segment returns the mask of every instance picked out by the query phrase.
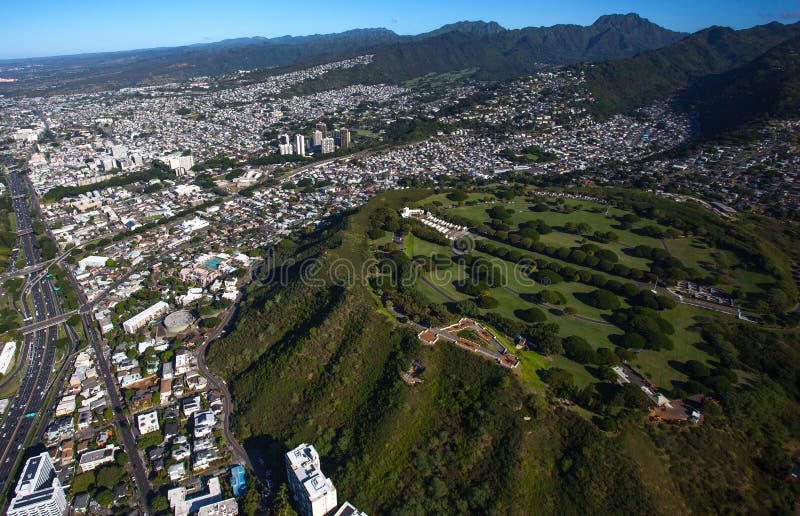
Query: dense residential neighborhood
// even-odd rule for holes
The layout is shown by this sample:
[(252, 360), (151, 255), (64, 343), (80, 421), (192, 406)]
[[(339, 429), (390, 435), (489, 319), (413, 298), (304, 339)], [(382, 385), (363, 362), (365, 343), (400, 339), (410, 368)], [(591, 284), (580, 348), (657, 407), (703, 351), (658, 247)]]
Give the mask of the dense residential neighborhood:
[[(343, 80), (376, 64), (389, 49), (324, 54), (305, 64), (256, 68), (95, 91), (32, 96), (0, 94), (0, 258), (0, 441), (0, 489), (8, 514), (158, 514), (224, 516), (248, 514), (364, 515), (354, 492), (337, 492), (336, 485), (406, 486), (399, 472), (348, 469), (347, 447), (371, 442), (355, 425), (379, 425), (368, 409), (387, 406), (398, 422), (430, 413), (452, 415), (477, 443), (474, 457), (460, 458), (462, 470), (495, 460), (482, 452), (505, 448), (497, 461), (512, 480), (509, 463), (529, 464), (529, 436), (549, 431), (587, 456), (552, 459), (545, 483), (580, 477), (584, 468), (625, 457), (664, 425), (671, 436), (659, 436), (659, 454), (679, 434), (713, 421), (733, 386), (755, 385), (761, 376), (790, 392), (792, 354), (773, 356), (782, 367), (747, 370), (764, 353), (739, 349), (712, 330), (712, 314), (748, 328), (789, 329), (797, 317), (798, 264), (773, 245), (747, 241), (733, 228), (745, 215), (794, 224), (800, 212), (800, 119), (768, 117), (725, 139), (699, 138), (704, 128), (672, 92), (605, 117), (592, 79), (596, 65), (541, 63), (537, 72), (490, 80), (466, 70), (422, 74), (413, 80)], [(468, 445), (443, 424), (414, 427), (430, 446), (409, 451), (388, 441), (363, 461), (395, 460), (432, 479), (413, 496), (444, 506), (455, 496), (454, 513), (488, 513), (489, 484), (462, 492), (440, 480), (447, 458)], [(264, 419), (310, 408), (317, 415), (278, 436), (251, 429), (240, 407), (253, 407), (252, 384), (233, 387), (229, 371), (290, 379), (294, 393), (269, 407)], [(364, 286), (340, 281), (323, 292), (294, 258), (331, 259), (340, 255), (364, 260)], [(625, 453), (598, 446), (543, 426), (565, 415), (614, 440), (632, 425), (631, 406), (648, 422), (647, 430), (617, 441)], [(208, 350), (234, 332), (249, 343), (226, 370), (207, 363)], [(772, 481), (797, 482), (797, 453), (786, 462), (788, 445), (765, 451)], [(284, 341), (313, 346), (299, 361), (329, 360), (314, 370), (272, 358), (265, 350)], [(409, 350), (421, 344), (426, 356), (449, 361), (450, 348), (483, 361), (453, 373), (438, 362), (431, 368)], [(344, 335), (356, 342), (365, 335), (388, 346), (375, 356), (362, 350), (352, 365), (335, 342)], [(344, 388), (359, 379), (374, 390), (347, 400), (312, 392), (313, 381)], [(250, 334), (245, 326), (257, 310), (280, 315)], [(536, 293), (521, 283), (491, 281), (508, 270), (538, 284)], [(336, 429), (325, 426), (340, 404), (357, 404)], [(300, 276), (311, 293), (297, 303), (299, 287), (281, 275)], [(413, 397), (421, 389), (439, 388), (435, 405)], [(527, 430), (497, 437), (511, 418)], [(355, 290), (363, 297), (352, 311), (342, 308)], [(284, 321), (300, 315), (315, 323), (294, 327)], [(730, 452), (731, 469), (753, 473)], [(589, 346), (586, 332), (601, 336), (606, 346)], [(514, 512), (517, 498), (491, 507)], [(465, 380), (472, 374), (488, 379), (476, 387)], [(379, 283), (412, 279), (413, 288)], [(772, 235), (790, 242), (794, 228)], [(743, 419), (751, 404), (731, 408)], [(767, 396), (746, 403), (769, 407)], [(455, 275), (436, 283), (439, 269)], [(405, 383), (383, 385), (384, 375)], [(368, 221), (356, 218), (369, 205)]]

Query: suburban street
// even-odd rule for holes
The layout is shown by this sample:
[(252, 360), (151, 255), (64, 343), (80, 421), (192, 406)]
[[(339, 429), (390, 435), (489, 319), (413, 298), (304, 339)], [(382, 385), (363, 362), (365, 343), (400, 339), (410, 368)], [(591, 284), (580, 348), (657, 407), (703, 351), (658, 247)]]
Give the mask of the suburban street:
[(114, 416), (114, 421), (118, 425), (123, 445), (128, 454), (131, 463), (139, 497), (140, 507), (144, 508), (148, 506), (148, 497), (151, 487), (142, 458), (137, 448), (129, 420), (125, 414), (125, 405), (117, 390), (114, 376), (111, 371), (107, 356), (103, 349), (103, 343), (97, 332), (96, 324), (92, 318), (91, 311), (92, 304), (87, 302), (85, 295), (80, 288), (71, 269), (67, 268), (67, 276), (76, 292), (81, 305), (80, 312), (84, 331), (91, 347), (94, 349), (97, 361), (106, 390), (109, 397)]

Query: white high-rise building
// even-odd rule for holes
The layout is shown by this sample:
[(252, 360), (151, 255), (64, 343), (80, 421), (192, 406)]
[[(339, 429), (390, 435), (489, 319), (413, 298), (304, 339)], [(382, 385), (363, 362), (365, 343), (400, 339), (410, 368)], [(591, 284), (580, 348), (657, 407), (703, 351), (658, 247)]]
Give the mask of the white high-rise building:
[(186, 156), (175, 156), (167, 158), (167, 164), (176, 174), (179, 177), (186, 174), (195, 164), (194, 159), (192, 155)]
[(300, 513), (304, 516), (323, 516), (337, 509), (337, 495), (336, 490), (331, 480), (325, 477), (320, 468), (319, 456), (315, 448), (311, 445), (303, 443), (286, 454), (286, 462), (288, 482), (294, 497), (300, 507)]
[(289, 155), (293, 154), (293, 148), (292, 144), (288, 143), (286, 144), (280, 144), (279, 147), (279, 151), (280, 155)]
[(110, 148), (110, 153), (113, 158), (125, 158), (128, 154), (128, 150), (127, 146), (123, 145), (112, 145)]
[(297, 133), (294, 138), (295, 153), (302, 156), (305, 156), (305, 137)]
[(102, 166), (105, 171), (109, 171), (113, 169), (117, 168), (117, 160), (112, 157), (101, 157), (100, 160)]
[(322, 145), (323, 136), (321, 131), (316, 129), (313, 133), (312, 138), (312, 143), (314, 147), (318, 147)]
[(61, 516), (66, 513), (67, 505), (64, 491), (56, 474), (48, 452), (43, 452), (39, 455), (29, 458), (24, 467), (19, 481), (15, 489), (15, 495), (10, 503), (7, 514), (11, 516)]
[(279, 145), (287, 145), (292, 143), (288, 134), (281, 134), (278, 139), (279, 141)]
[(323, 138), (321, 142), (321, 150), (323, 154), (329, 154), (335, 152), (335, 142), (334, 138)]

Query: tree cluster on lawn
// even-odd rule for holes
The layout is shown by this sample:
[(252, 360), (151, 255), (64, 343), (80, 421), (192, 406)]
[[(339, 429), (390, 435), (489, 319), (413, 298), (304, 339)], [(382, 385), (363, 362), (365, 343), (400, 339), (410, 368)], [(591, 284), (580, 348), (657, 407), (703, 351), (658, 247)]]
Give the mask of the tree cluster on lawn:
[(404, 225), (404, 222), (396, 211), (383, 207), (375, 210), (375, 212), (368, 222), (369, 226), (367, 233), (370, 238), (374, 240), (383, 237), (386, 231), (393, 232), (399, 231)]
[(631, 308), (615, 310), (610, 317), (611, 322), (626, 332), (617, 343), (624, 348), (635, 349), (670, 350), (675, 346), (669, 337), (676, 331), (670, 322), (659, 316), (657, 312), (651, 309), (643, 307), (631, 307)]
[(160, 430), (141, 435), (138, 440), (136, 445), (138, 449), (142, 450), (146, 450), (153, 447), (157, 446), (163, 443), (164, 439), (163, 435)]
[[(574, 248), (550, 246), (517, 233), (505, 234), (487, 227), (479, 227), (477, 230), (489, 238), (476, 241), (476, 249), (504, 258), (510, 252), (506, 247), (493, 244), (489, 239), (493, 240), (501, 244), (505, 244), (526, 251), (531, 251), (579, 266), (587, 267), (636, 281), (653, 281), (657, 277), (653, 272), (629, 267), (618, 262), (618, 257), (612, 251), (602, 252), (603, 250), (594, 244), (589, 243)], [(532, 255), (529, 260), (536, 261)]]

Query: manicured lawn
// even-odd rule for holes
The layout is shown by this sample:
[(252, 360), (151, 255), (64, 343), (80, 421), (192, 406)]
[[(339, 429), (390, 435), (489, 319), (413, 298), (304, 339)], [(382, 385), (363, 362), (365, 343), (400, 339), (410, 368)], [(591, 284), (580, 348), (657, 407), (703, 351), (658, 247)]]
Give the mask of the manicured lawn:
[(354, 129), (353, 131), (356, 135), (374, 139), (378, 137), (378, 134), (371, 131), (367, 129)]
[[(546, 314), (548, 321), (559, 324), (561, 336), (578, 335), (584, 337), (595, 347), (612, 346), (607, 336), (620, 332), (617, 328), (581, 320), (569, 315), (556, 314), (549, 311), (544, 307), (540, 307)], [(580, 315), (601, 321), (610, 311), (597, 309), (578, 300), (574, 295), (592, 291), (595, 287), (573, 282), (562, 282), (546, 287), (561, 292), (567, 300), (565, 306), (573, 307)], [(544, 288), (525, 276), (510, 263), (495, 257), (478, 252), (474, 254), (489, 260), (504, 271), (507, 286), (519, 293), (536, 293)], [(424, 272), (423, 276), (454, 299), (463, 300), (469, 297), (457, 291), (453, 282), (464, 278), (466, 273), (463, 266), (454, 264), (446, 269)], [(515, 310), (528, 308), (535, 305), (524, 300), (518, 295), (504, 287), (490, 289), (492, 296), (500, 302), (500, 307), (490, 310), (512, 319), (516, 319)], [(442, 254), (452, 256), (452, 252), (448, 248), (408, 235), (404, 245), (408, 253), (412, 251), (418, 255)], [(431, 302), (443, 303), (449, 301), (423, 281), (417, 281), (417, 289)]]
[[(735, 267), (730, 281), (733, 287), (738, 288), (745, 292), (757, 293), (763, 291), (763, 286), (771, 284), (775, 282), (774, 277), (756, 272), (748, 271), (740, 267)], [(721, 287), (725, 287), (725, 285), (718, 285)]]
[[(553, 212), (532, 212), (528, 208), (531, 204), (528, 200), (519, 199), (502, 205), (515, 210), (512, 221), (515, 225), (527, 220), (541, 219), (555, 229), (553, 233), (542, 236), (541, 241), (548, 245), (571, 247), (581, 245), (583, 237), (558, 230), (568, 222), (589, 224), (593, 231), (614, 231), (621, 237), (619, 242), (597, 245), (614, 251), (626, 265), (642, 269), (647, 269), (647, 260), (624, 255), (623, 249), (638, 245), (663, 248), (660, 240), (617, 228), (618, 222), (612, 217), (626, 213), (615, 208), (609, 209), (606, 216), (606, 207), (579, 201), (567, 201), (571, 205), (582, 204), (584, 208), (569, 214)], [(657, 386), (668, 389), (688, 378), (673, 367), (689, 360), (698, 360), (708, 363), (713, 357), (696, 347), (702, 338), (693, 328), (699, 316), (715, 316), (712, 312), (680, 304), (676, 308), (662, 312), (662, 316), (672, 323), (676, 331), (671, 337), (675, 349), (668, 351), (642, 351), (633, 362), (633, 366)], [(721, 271), (728, 290), (737, 287), (747, 291), (760, 291), (759, 284), (773, 282), (772, 278), (766, 275), (745, 271), (731, 253), (710, 248), (698, 237), (666, 240), (668, 250), (687, 266), (708, 272)], [(474, 255), (487, 259), (504, 271), (505, 286), (490, 289), (492, 296), (499, 301), (499, 307), (489, 310), (511, 319), (517, 319), (514, 311), (535, 306), (518, 295), (540, 292), (544, 287), (534, 282), (513, 263), (476, 251)], [(596, 349), (600, 347), (614, 348), (609, 336), (623, 334), (619, 328), (584, 320), (539, 306), (549, 322), (557, 323), (561, 337), (576, 335), (584, 338)], [(538, 388), (542, 385), (535, 371), (543, 367), (561, 367), (573, 373), (577, 386), (582, 387), (596, 381), (583, 366), (561, 356), (545, 359), (536, 353), (522, 352), (518, 373), (528, 385)], [(566, 299), (565, 307), (575, 308), (577, 315), (600, 321), (611, 312), (592, 307), (579, 300), (581, 295), (592, 291), (595, 287), (575, 282), (563, 282), (545, 287), (563, 294)], [(465, 277), (465, 268), (454, 264), (447, 269), (425, 273), (425, 277), (455, 299), (467, 299), (453, 286), (453, 281)], [(406, 240), (406, 253), (410, 256), (440, 254), (453, 257), (452, 249), (409, 236)], [(450, 213), (481, 221), (490, 220), (486, 210), (496, 204), (450, 207)], [(530, 251), (525, 251), (491, 240), (492, 245), (520, 251), (528, 258), (553, 262), (578, 269), (586, 268)], [(418, 287), (431, 301), (444, 302), (441, 295), (419, 281)], [(428, 205), (433, 199), (439, 199), (446, 207), (455, 204), (440, 195), (425, 199), (422, 204)], [(634, 226), (658, 225), (652, 221), (642, 220)], [(604, 274), (607, 278), (627, 282), (625, 278)], [(472, 194), (481, 198), (487, 194)], [(587, 210), (602, 207), (596, 212)]]
[[(452, 207), (458, 207), (460, 203), (448, 199), (446, 193), (436, 194), (416, 203), (415, 206), (426, 209), (432, 209), (438, 205), (434, 203), (439, 203), (439, 207), (449, 208)], [(465, 202), (480, 202), (486, 200), (494, 199), (493, 194), (483, 193), (468, 193), (468, 198)]]
[(372, 241), (374, 246), (377, 248), (382, 246), (388, 243), (393, 241), (393, 237), (392, 233), (388, 232), (386, 232), (384, 236), (378, 239)]
[(762, 292), (764, 286), (774, 283), (775, 279), (769, 275), (744, 269), (736, 256), (729, 251), (711, 248), (700, 239), (696, 238), (673, 239), (667, 241), (668, 250), (686, 265), (702, 272), (719, 274), (720, 280), (712, 286), (716, 287), (730, 294), (735, 288), (747, 293), (757, 293)]
[(554, 355), (549, 363), (551, 368), (552, 367), (563, 369), (570, 372), (573, 376), (574, 382), (577, 387), (581, 389), (597, 381), (585, 368), (584, 366), (573, 361), (561, 355)]
[(677, 257), (688, 267), (694, 268), (700, 271), (710, 271), (714, 270), (716, 261), (712, 255), (714, 250), (706, 245), (700, 238), (692, 237), (666, 240), (668, 251)]
[(642, 351), (633, 363), (634, 367), (657, 386), (669, 389), (673, 387), (672, 381), (685, 381), (687, 377), (669, 365), (671, 361), (678, 362), (685, 362), (689, 360), (698, 360), (707, 362), (713, 358), (697, 347), (697, 343), (701, 342), (701, 336), (690, 328), (696, 323), (695, 318), (699, 316), (708, 316), (711, 312), (687, 305), (680, 304), (675, 308), (661, 313), (675, 328), (675, 334), (670, 337), (674, 345), (674, 350), (650, 351)]
[[(424, 272), (422, 275), (444, 292), (457, 301), (467, 299), (470, 297), (458, 291), (452, 283), (463, 274), (463, 270), (453, 266), (452, 271), (453, 276), (449, 276), (450, 271)], [(418, 281), (416, 285), (423, 284), (425, 282)], [(454, 278), (451, 280), (448, 278)], [(449, 300), (445, 300), (447, 303)]]
[(534, 261), (539, 260), (558, 263), (562, 265), (562, 267), (570, 267), (577, 270), (584, 269), (604, 275), (609, 279), (615, 279), (624, 283), (631, 281), (625, 278), (612, 274), (573, 264), (572, 263), (532, 251), (523, 250), (497, 241), (491, 240), (490, 243), (496, 248), (504, 248), (510, 250), (515, 250), (523, 253), (523, 257), (533, 259)]
[(450, 256), (452, 253), (449, 247), (439, 245), (416, 237), (412, 234), (410, 234), (405, 236), (404, 248), (406, 255), (412, 258), (419, 255), (429, 257), (435, 254)]
[(416, 246), (417, 238), (413, 234), (409, 234), (405, 236), (403, 244), (405, 253), (409, 258), (413, 258), (415, 255)]
[[(614, 248), (632, 247), (638, 245), (647, 245), (653, 247), (661, 247), (658, 239), (640, 235), (632, 231), (617, 228), (618, 222), (612, 217), (627, 213), (614, 208), (610, 209), (607, 216), (605, 212), (606, 207), (594, 203), (582, 202), (573, 202), (568, 204), (582, 204), (584, 208), (570, 213), (561, 213), (553, 211), (535, 212), (528, 210), (532, 203), (526, 202), (509, 202), (501, 205), (514, 211), (510, 222), (514, 225), (533, 220), (541, 220), (554, 228), (554, 232), (548, 235), (542, 235), (542, 242), (564, 245), (569, 245), (570, 239), (581, 238), (558, 230), (570, 222), (578, 224), (585, 223), (592, 227), (591, 233), (595, 231), (613, 231), (619, 235), (620, 239), (616, 245), (609, 243), (609, 249), (618, 251)], [(492, 219), (486, 211), (496, 204), (479, 204), (479, 205), (451, 208), (450, 212), (475, 220), (487, 222)], [(643, 219), (633, 227), (652, 225), (664, 228), (651, 220)], [(597, 208), (600, 212), (586, 211), (590, 208)]]
[(436, 291), (426, 284), (424, 282), (418, 281), (414, 287), (431, 303), (441, 304), (449, 302), (449, 299), (444, 297)]
[(545, 385), (539, 377), (537, 371), (542, 369), (546, 369), (549, 365), (543, 357), (537, 353), (533, 352), (522, 352), (509, 348), (519, 357), (520, 361), (518, 367), (514, 370), (519, 376), (525, 384), (541, 392), (545, 390)]
[(548, 313), (548, 319), (559, 324), (560, 329), (559, 334), (563, 337), (575, 335), (582, 337), (594, 348), (605, 347), (613, 348), (614, 346), (609, 339), (610, 335), (624, 333), (615, 326), (607, 325), (599, 325), (568, 316), (554, 316)]

